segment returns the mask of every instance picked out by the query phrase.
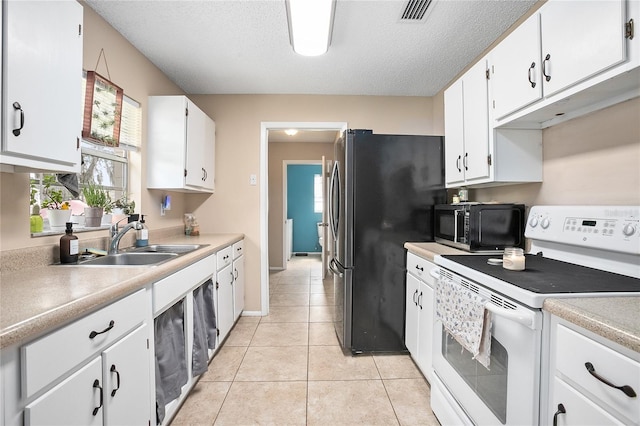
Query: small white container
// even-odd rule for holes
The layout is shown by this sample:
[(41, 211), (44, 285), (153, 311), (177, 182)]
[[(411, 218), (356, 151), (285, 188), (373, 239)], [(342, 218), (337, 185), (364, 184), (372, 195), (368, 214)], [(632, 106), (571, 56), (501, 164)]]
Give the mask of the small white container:
[(525, 269), (525, 258), (524, 254), (523, 249), (519, 248), (505, 248), (503, 255), (503, 268), (516, 271), (521, 271)]

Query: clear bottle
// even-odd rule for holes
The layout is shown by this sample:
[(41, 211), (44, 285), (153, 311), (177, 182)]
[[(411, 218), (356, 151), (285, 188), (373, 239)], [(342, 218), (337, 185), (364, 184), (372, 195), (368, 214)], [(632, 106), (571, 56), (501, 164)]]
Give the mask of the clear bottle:
[(66, 222), (66, 229), (65, 234), (60, 239), (60, 261), (62, 264), (75, 263), (78, 261), (79, 253), (79, 244), (78, 237), (74, 235), (72, 228), (73, 224), (70, 222)]
[(141, 215), (141, 219), (136, 227), (136, 236), (135, 247), (141, 247), (148, 246), (148, 230), (145, 224), (144, 215)]
[(32, 208), (30, 219), (30, 233), (39, 233), (43, 232), (44, 224), (43, 218), (40, 215), (40, 207), (38, 204), (34, 204)]

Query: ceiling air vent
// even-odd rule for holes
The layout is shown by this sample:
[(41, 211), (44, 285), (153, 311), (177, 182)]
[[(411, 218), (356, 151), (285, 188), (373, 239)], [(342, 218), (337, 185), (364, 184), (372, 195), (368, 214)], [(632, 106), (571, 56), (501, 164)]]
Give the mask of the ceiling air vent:
[(432, 1), (433, 0), (409, 0), (407, 3), (403, 13), (402, 12), (401, 20), (415, 21), (419, 21), (424, 17), (427, 10)]

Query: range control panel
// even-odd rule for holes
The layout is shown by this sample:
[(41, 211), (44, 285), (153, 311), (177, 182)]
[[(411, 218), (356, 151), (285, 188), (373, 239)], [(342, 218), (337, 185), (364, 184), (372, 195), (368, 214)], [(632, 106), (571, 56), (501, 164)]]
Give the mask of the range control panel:
[(636, 254), (640, 254), (640, 206), (533, 206), (530, 210), (526, 225), (525, 234), (527, 238), (621, 252)]

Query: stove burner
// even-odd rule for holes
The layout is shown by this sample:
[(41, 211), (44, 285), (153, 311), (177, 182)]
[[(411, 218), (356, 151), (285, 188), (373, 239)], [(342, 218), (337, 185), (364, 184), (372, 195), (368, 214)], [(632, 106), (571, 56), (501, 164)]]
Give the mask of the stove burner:
[(526, 255), (526, 269), (522, 271), (513, 271), (505, 269), (500, 265), (494, 265), (488, 264), (488, 260), (496, 257), (489, 255), (443, 255), (444, 258), (516, 286), (525, 290), (540, 294), (569, 293), (631, 292), (640, 292), (640, 279), (573, 264), (543, 257), (538, 255)]

